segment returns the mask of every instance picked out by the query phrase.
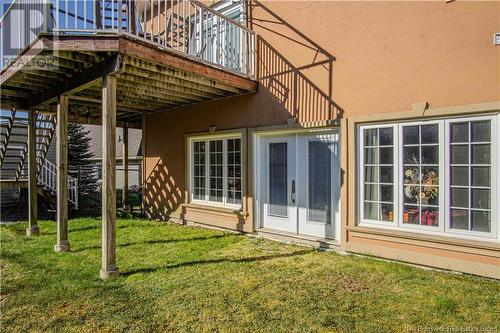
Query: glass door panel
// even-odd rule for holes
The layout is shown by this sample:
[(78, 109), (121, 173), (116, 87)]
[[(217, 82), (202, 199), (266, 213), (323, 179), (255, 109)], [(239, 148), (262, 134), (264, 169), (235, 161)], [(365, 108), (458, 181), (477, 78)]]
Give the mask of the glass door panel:
[(288, 210), (287, 208), (288, 204), (287, 200), (288, 192), (288, 179), (287, 142), (281, 142), (279, 143), (270, 143), (269, 148), (269, 215), (284, 217), (288, 217)]
[(292, 192), (295, 176), (296, 151), (295, 148), (295, 136), (289, 136), (285, 137), (272, 137), (263, 139), (261, 145), (261, 172), (257, 177), (261, 179), (260, 183), (261, 189), (262, 213), (262, 227), (296, 233), (297, 231), (297, 212), (294, 197)]

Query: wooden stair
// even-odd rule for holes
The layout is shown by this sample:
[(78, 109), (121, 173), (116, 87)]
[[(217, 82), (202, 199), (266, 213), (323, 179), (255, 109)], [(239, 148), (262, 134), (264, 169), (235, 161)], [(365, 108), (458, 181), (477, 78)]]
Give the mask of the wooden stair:
[[(26, 179), (27, 175), (28, 137), (28, 120), (26, 112), (19, 112), (13, 109), (9, 116), (0, 115), (0, 127), (1, 131), (0, 140), (0, 171), (2, 180), (12, 180), (16, 181)], [(38, 177), (45, 159), (55, 132), (55, 116), (50, 114), (37, 113), (35, 122), (36, 144), (37, 176)]]

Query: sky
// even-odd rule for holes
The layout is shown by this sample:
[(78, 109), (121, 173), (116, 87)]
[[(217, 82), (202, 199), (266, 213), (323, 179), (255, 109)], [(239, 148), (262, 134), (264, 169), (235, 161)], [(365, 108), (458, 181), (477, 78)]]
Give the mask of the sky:
[(13, 0), (0, 0), (0, 17), (3, 16), (4, 11), (6, 10), (12, 1)]

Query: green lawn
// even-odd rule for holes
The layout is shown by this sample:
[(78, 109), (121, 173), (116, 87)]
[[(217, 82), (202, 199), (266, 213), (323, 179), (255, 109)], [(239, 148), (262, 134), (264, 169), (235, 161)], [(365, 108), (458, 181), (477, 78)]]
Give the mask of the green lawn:
[(399, 332), (419, 326), (445, 327), (484, 326), (500, 329), (500, 282), (484, 278), (421, 269), (402, 264), (355, 256), (348, 256), (216, 231), (138, 220), (120, 220), (117, 225), (118, 265), (122, 273), (120, 277), (103, 282), (99, 280), (100, 254), (100, 219), (70, 220), (71, 253), (54, 254), (55, 226), (54, 222), (40, 222), (41, 236), (29, 239), (24, 236), (25, 224), (1, 226), (1, 328), (3, 332), (48, 331), (70, 332), (173, 331), (282, 332), (317, 331), (346, 332)]

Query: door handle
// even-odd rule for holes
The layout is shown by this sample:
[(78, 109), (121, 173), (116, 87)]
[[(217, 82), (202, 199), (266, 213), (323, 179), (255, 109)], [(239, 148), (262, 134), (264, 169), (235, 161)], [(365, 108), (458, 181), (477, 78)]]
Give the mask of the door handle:
[(292, 180), (291, 187), (291, 200), (292, 204), (295, 204), (295, 180)]

